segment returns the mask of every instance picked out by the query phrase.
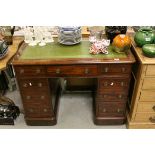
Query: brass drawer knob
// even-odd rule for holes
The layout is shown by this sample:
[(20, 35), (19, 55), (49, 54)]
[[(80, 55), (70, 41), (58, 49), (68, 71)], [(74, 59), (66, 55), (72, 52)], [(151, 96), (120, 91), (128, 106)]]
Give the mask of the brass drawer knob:
[(30, 111), (31, 113), (35, 111), (33, 109), (29, 109), (29, 113)]
[(36, 72), (37, 74), (41, 72), (41, 70), (40, 69), (36, 69)]
[(117, 98), (122, 99), (122, 95), (121, 94), (117, 96), (119, 97)]
[(125, 72), (126, 68), (125, 70), (125, 67), (122, 67), (122, 72)]
[(45, 96), (41, 96), (42, 101), (44, 98), (45, 100)]
[(26, 96), (27, 101), (28, 100), (31, 99), (31, 96)]
[(56, 74), (60, 74), (60, 69), (56, 69)]
[(108, 86), (108, 82), (104, 82), (104, 86)]
[(124, 82), (121, 82), (121, 86), (123, 87), (124, 86)]
[(117, 111), (119, 114), (122, 110), (118, 108)]
[(24, 73), (24, 69), (21, 69), (20, 72), (20, 74), (23, 74)]
[(38, 83), (38, 87), (42, 87), (42, 83)]
[(25, 83), (24, 82), (23, 87), (27, 88), (25, 87), (28, 87), (28, 85), (29, 84)]
[(149, 119), (151, 123), (155, 123), (155, 116), (151, 117)]
[(103, 95), (103, 98), (107, 98), (107, 95)]
[(85, 74), (88, 74), (89, 73), (89, 69), (87, 67), (85, 70)]
[(107, 73), (109, 69), (110, 68), (106, 67), (104, 68), (104, 72), (106, 72)]
[(47, 109), (45, 108), (42, 110), (45, 112), (47, 112)]
[(106, 109), (104, 107), (103, 112), (106, 112)]

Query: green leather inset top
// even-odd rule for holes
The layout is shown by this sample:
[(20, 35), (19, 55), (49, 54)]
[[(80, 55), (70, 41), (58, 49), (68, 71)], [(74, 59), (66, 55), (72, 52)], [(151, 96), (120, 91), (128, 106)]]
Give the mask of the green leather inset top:
[(47, 44), (44, 46), (38, 46), (40, 45), (32, 46), (26, 46), (21, 55), (20, 59), (51, 59), (68, 58), (101, 58), (108, 59), (123, 58), (127, 58), (127, 55), (124, 53), (119, 54), (111, 50), (111, 46), (110, 45), (108, 49), (109, 53), (110, 54), (101, 54), (103, 53), (96, 55), (90, 54), (89, 51), (90, 45), (91, 45), (89, 41), (87, 40), (85, 40), (80, 43), (75, 45), (64, 45), (60, 44), (57, 42)]

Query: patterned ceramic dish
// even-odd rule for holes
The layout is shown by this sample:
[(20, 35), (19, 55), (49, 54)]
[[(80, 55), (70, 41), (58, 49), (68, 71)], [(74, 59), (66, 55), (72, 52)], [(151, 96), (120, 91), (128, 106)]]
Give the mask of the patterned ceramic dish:
[(82, 38), (81, 31), (81, 27), (73, 27), (69, 26), (67, 27), (59, 27), (58, 36), (58, 42), (65, 45), (72, 45), (80, 43)]

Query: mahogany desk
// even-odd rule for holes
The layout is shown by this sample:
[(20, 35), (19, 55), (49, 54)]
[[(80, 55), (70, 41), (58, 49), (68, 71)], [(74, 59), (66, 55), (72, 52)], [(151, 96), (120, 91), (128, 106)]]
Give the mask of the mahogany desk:
[(89, 54), (89, 50), (90, 44), (87, 40), (83, 40), (81, 43), (73, 46), (67, 46), (58, 44), (60, 43), (55, 42), (42, 47), (39, 46), (31, 47), (24, 43), (20, 46), (18, 52), (14, 58), (13, 63), (23, 103), (25, 115), (25, 120), (28, 125), (55, 125), (57, 122), (58, 101), (59, 101), (61, 87), (59, 78), (91, 78), (96, 79), (95, 87), (92, 91), (94, 92), (94, 102), (93, 106), (94, 114), (94, 123), (98, 125), (121, 124), (125, 123), (126, 117), (126, 105), (130, 80), (131, 70), (132, 64), (136, 61), (129, 49), (128, 54), (120, 54), (114, 53), (109, 47), (109, 54), (107, 55), (101, 54), (97, 55), (93, 55)]

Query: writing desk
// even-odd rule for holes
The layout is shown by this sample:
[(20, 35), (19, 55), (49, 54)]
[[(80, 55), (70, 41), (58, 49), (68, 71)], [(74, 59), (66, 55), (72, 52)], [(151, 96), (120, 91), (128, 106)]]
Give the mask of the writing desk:
[(31, 47), (24, 43), (20, 46), (18, 52), (14, 58), (13, 63), (23, 103), (25, 115), (25, 120), (28, 125), (53, 125), (57, 123), (57, 119), (58, 103), (60, 95), (61, 86), (59, 82), (59, 78), (95, 78), (96, 82), (94, 90), (94, 123), (98, 125), (119, 124), (123, 124), (126, 119), (126, 104), (128, 95), (128, 91), (132, 64), (136, 61), (135, 60), (130, 50), (126, 53), (120, 54), (113, 52), (109, 46), (109, 54), (107, 55), (101, 54), (97, 55), (93, 55), (89, 54), (89, 49), (90, 45), (89, 41), (84, 39), (80, 44), (69, 46), (62, 45), (56, 42), (48, 44), (42, 47), (38, 46)]

